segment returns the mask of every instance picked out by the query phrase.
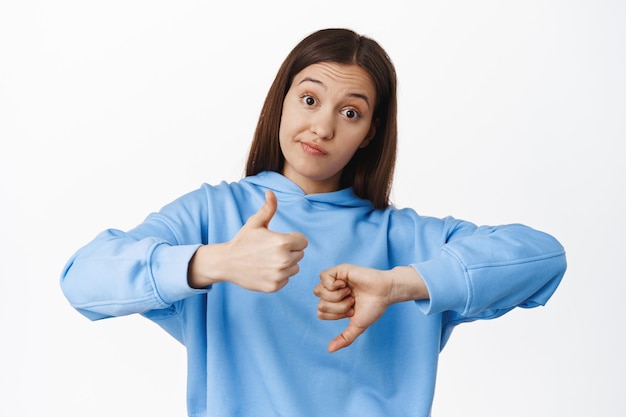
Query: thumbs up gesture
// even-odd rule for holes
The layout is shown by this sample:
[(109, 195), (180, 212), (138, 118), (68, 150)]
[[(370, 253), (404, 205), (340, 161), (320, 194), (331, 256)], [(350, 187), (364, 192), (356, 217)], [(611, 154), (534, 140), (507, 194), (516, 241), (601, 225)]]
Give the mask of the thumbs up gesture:
[(232, 240), (226, 243), (201, 246), (196, 252), (189, 264), (188, 280), (191, 287), (202, 288), (217, 282), (230, 282), (250, 290), (264, 292), (275, 292), (286, 285), (290, 277), (299, 272), (298, 262), (304, 257), (304, 250), (308, 243), (304, 235), (297, 233), (277, 233), (268, 229), (269, 224), (277, 209), (277, 201), (273, 191), (267, 191), (264, 205), (253, 215), (248, 220)]

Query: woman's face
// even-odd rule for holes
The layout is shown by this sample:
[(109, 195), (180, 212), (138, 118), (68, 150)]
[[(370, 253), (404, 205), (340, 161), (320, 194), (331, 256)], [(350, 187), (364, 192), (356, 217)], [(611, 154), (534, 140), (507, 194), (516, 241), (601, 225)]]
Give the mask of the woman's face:
[(285, 159), (283, 175), (293, 181), (308, 194), (329, 192), (338, 190), (342, 171), (359, 147), (365, 147), (374, 136), (375, 130), (372, 120), (376, 97), (375, 88), (368, 73), (360, 66), (323, 62), (308, 66), (296, 75), (284, 100), (279, 135), (281, 149)]

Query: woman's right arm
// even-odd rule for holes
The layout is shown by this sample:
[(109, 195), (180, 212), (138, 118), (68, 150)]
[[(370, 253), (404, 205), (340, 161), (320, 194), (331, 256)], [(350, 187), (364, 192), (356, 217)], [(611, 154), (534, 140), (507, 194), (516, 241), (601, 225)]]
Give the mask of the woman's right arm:
[(189, 287), (187, 280), (187, 273), (189, 261), (197, 250), (206, 240), (206, 193), (202, 188), (180, 198), (165, 207), (158, 213), (151, 214), (142, 224), (127, 232), (111, 229), (102, 232), (91, 242), (76, 252), (66, 264), (61, 277), (61, 287), (66, 297), (77, 310), (92, 320), (167, 308), (177, 301), (203, 291)]
[(159, 212), (148, 217), (144, 223), (129, 232), (108, 229), (75, 254), (66, 265), (62, 275), (61, 286), (70, 303), (79, 311), (92, 320), (168, 308), (177, 301), (209, 290), (210, 286), (218, 282), (230, 282), (250, 290), (265, 292), (277, 291), (287, 283), (290, 277), (298, 272), (298, 262), (303, 258), (307, 240), (299, 233), (277, 233), (269, 230), (268, 225), (277, 208), (275, 194), (267, 192), (265, 204), (249, 219), (232, 240), (223, 243), (207, 244), (206, 229), (207, 209), (203, 199), (207, 196), (199, 191), (182, 197)]

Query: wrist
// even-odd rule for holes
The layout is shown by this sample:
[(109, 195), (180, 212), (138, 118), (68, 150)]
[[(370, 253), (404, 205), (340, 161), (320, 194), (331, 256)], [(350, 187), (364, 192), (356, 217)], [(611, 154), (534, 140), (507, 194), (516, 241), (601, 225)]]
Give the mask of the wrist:
[(429, 299), (429, 295), (428, 290), (423, 280), (418, 272), (412, 266), (399, 266), (387, 271), (390, 277), (391, 283), (390, 298), (393, 303), (408, 301)]
[(223, 276), (219, 268), (220, 252), (222, 248), (223, 244), (212, 244), (210, 245), (203, 245), (198, 248), (190, 260), (188, 267), (188, 283), (190, 287), (197, 289), (203, 289), (224, 280), (219, 277)]

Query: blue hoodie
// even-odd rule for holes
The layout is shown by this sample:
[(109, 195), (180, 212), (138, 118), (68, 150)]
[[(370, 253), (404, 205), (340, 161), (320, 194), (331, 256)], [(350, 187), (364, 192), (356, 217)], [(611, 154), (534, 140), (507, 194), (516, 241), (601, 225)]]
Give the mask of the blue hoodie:
[[(75, 308), (92, 320), (139, 313), (154, 321), (188, 348), (188, 412), (190, 416), (232, 417), (237, 416), (381, 416), (429, 416), (434, 393), (438, 356), (455, 325), (472, 320), (495, 318), (516, 307), (533, 307), (545, 304), (559, 284), (566, 267), (564, 250), (552, 236), (521, 225), (483, 227), (451, 218), (439, 219), (420, 216), (410, 209), (374, 209), (370, 202), (357, 197), (350, 188), (326, 194), (307, 195), (295, 184), (276, 172), (265, 172), (231, 184), (207, 185), (174, 201), (131, 231), (106, 230), (77, 252), (66, 265), (62, 275), (62, 290)], [(200, 291), (187, 285), (187, 264), (199, 245), (229, 241), (264, 202), (266, 189), (275, 192), (279, 207), (269, 226), (276, 232), (302, 232), (309, 241), (299, 271), (281, 291), (269, 294), (249, 291), (225, 282)], [(316, 318), (317, 299), (312, 292), (322, 271), (343, 262), (385, 270), (401, 265), (412, 265), (424, 279), (430, 294), (430, 300), (394, 304), (350, 347), (329, 355), (326, 344), (346, 327), (345, 320), (323, 321)]]

